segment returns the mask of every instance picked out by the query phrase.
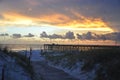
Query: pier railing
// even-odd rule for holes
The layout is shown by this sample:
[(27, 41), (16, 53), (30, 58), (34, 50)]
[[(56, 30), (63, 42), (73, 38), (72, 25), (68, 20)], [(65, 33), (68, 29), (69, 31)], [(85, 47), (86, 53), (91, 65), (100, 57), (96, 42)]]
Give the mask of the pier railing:
[(59, 44), (44, 44), (44, 50), (45, 52), (54, 51), (70, 51), (68, 52), (73, 51), (78, 51), (79, 52), (88, 50), (97, 49), (115, 49), (113, 48), (117, 49), (115, 48), (120, 48), (120, 46), (118, 45), (75, 45), (71, 44), (73, 45)]

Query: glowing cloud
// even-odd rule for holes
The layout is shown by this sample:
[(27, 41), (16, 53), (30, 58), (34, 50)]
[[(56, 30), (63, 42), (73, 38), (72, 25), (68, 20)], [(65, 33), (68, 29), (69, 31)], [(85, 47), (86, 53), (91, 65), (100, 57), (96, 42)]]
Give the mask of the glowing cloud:
[(77, 19), (73, 19), (69, 20), (69, 22), (62, 24), (57, 24), (60, 26), (71, 28), (77, 29), (80, 30), (78, 29), (85, 30), (95, 30), (98, 31), (96, 30), (101, 31), (106, 31), (113, 32), (113, 30), (109, 27), (107, 23), (105, 22), (100, 18), (91, 18), (83, 16), (80, 14), (76, 12), (72, 12)]
[(47, 15), (40, 15), (36, 17), (32, 17), (16, 13), (5, 13), (2, 15), (4, 18), (4, 20), (0, 20), (0, 25), (2, 26), (6, 26), (15, 25), (16, 27), (19, 26), (32, 26), (30, 25), (39, 26), (45, 26), (45, 25), (49, 26), (53, 26), (62, 28), (71, 29), (85, 30), (89, 30), (93, 31), (91, 30), (102, 31), (113, 32), (113, 30), (109, 27), (107, 23), (105, 22), (100, 18), (91, 18), (83, 16), (80, 14), (76, 12), (73, 13), (74, 18), (72, 18), (63, 14), (59, 14), (59, 13)]
[(4, 15), (3, 13), (4, 20), (0, 20), (0, 26), (17, 26), (15, 27), (20, 26), (24, 26), (37, 25), (37, 24), (33, 22), (33, 20), (26, 16), (20, 15), (21, 14), (11, 13), (5, 13)]

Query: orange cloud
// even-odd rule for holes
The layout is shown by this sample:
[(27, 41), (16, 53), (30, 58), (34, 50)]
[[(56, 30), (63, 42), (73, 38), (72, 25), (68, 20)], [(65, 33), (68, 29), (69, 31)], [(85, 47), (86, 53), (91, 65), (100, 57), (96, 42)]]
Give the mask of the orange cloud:
[(69, 17), (66, 16), (61, 14), (57, 14), (47, 15), (43, 15), (36, 17), (32, 17), (24, 15), (23, 15), (16, 13), (4, 13), (3, 16), (5, 19), (4, 21), (3, 19), (1, 23), (4, 24), (9, 24), (7, 23), (15, 25), (13, 24), (19, 24), (23, 25), (21, 24), (25, 25), (30, 24), (28, 25), (34, 24), (39, 26), (40, 25), (46, 24), (51, 25), (56, 24), (57, 27), (57, 24), (67, 22), (69, 19), (70, 21)]
[(68, 22), (64, 24), (58, 24), (61, 26), (67, 26), (77, 28), (109, 28), (108, 24), (105, 22), (100, 18), (90, 18), (83, 16), (80, 14), (76, 12), (72, 12), (73, 14), (76, 18), (77, 19), (72, 19)]
[(12, 25), (17, 26), (26, 26), (33, 25), (37, 25), (34, 21), (33, 23), (33, 19), (29, 17), (15, 13), (4, 13), (2, 16), (5, 18), (2, 20), (0, 20), (1, 25), (0, 23), (0, 25), (3, 26), (12, 26), (10, 25), (14, 26)]
[(48, 23), (52, 24), (56, 24), (57, 27), (57, 24), (61, 24), (66, 22), (70, 20), (70, 18), (62, 14), (53, 14), (51, 15), (44, 15), (39, 17), (39, 21), (47, 22)]
[(113, 31), (108, 25), (108, 24), (101, 19), (99, 18), (90, 18), (83, 16), (80, 14), (76, 12), (75, 12), (72, 14), (76, 17), (74, 18), (72, 18), (63, 14), (56, 13), (48, 15), (42, 15), (35, 17), (31, 17), (29, 16), (16, 13), (12, 13), (8, 12), (10, 13), (5, 13), (2, 15), (4, 18), (4, 20), (0, 20), (0, 25), (4, 26), (8, 25), (9, 27), (9, 25), (24, 26), (28, 26), (32, 25), (37, 26), (42, 26), (46, 25), (49, 26), (53, 26), (65, 28), (78, 29), (91, 30), (106, 31), (112, 32)]
[(47, 22), (48, 24), (52, 24), (51, 25), (60, 27), (70, 29), (89, 30), (104, 31), (112, 32), (113, 31), (106, 22), (105, 22), (100, 18), (90, 18), (83, 16), (82, 15), (77, 13), (78, 12), (74, 12), (74, 14), (73, 15), (77, 17), (75, 18), (74, 19), (62, 14), (56, 14), (50, 15), (46, 15), (39, 17), (39, 20), (45, 22)]

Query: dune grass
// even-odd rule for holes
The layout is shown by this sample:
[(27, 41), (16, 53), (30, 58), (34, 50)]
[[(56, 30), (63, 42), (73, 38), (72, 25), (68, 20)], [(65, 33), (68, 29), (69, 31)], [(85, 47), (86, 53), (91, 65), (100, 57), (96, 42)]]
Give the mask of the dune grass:
[(34, 74), (35, 76), (34, 72), (35, 73), (31, 64), (30, 63), (29, 57), (28, 59), (26, 56), (25, 56), (16, 52), (11, 51), (6, 47), (2, 48), (4, 49), (0, 49), (1, 51), (10, 56), (13, 57), (20, 66), (23, 67), (23, 68), (30, 76), (32, 80), (35, 80), (34, 77), (35, 79)]
[(99, 64), (98, 69), (96, 71), (96, 75), (95, 80), (120, 80), (120, 75), (119, 77), (120, 71), (120, 48), (112, 48), (108, 49), (104, 48), (106, 49), (102, 48), (104, 49), (95, 49), (79, 52), (81, 53), (68, 53), (70, 52), (66, 53), (68, 52), (62, 53), (59, 54), (61, 55), (53, 55), (46, 52), (42, 54), (46, 57), (47, 61), (48, 60), (52, 62), (53, 62), (53, 64), (57, 65), (61, 63), (61, 61), (64, 61), (65, 59), (65, 63), (63, 63), (63, 67), (72, 68), (76, 63), (76, 62), (80, 61), (84, 62), (84, 64), (81, 69), (82, 71), (86, 71), (87, 72), (91, 70), (95, 67), (96, 64)]

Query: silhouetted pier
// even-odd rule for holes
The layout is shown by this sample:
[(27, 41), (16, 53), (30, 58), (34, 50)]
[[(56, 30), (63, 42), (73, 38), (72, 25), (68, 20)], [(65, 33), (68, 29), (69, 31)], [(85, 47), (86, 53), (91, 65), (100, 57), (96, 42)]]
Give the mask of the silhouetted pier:
[(60, 44), (44, 44), (44, 51), (48, 51), (46, 52), (51, 51), (79, 51), (77, 52), (83, 51), (95, 49), (111, 49), (116, 48), (114, 49), (119, 48), (120, 50), (120, 45), (76, 45), (70, 44), (72, 45)]

